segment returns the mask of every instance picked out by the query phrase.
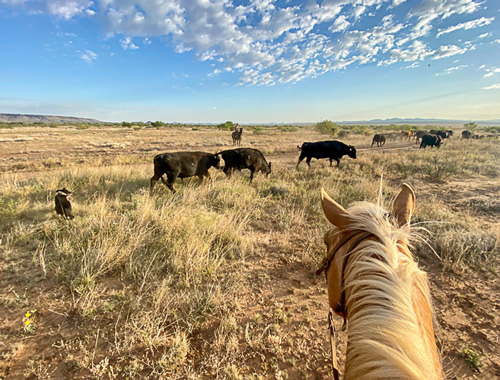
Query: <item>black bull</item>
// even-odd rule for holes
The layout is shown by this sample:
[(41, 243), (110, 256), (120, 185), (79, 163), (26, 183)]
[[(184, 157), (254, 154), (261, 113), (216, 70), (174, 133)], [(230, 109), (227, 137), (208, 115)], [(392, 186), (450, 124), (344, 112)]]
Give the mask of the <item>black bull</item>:
[(346, 155), (356, 160), (356, 151), (355, 146), (347, 145), (339, 141), (333, 140), (334, 141), (308, 142), (303, 143), (301, 147), (297, 146), (300, 151), (300, 156), (297, 165), (297, 170), (299, 165), (304, 158), (307, 158), (306, 162), (310, 168), (310, 162), (312, 158), (319, 159), (328, 158), (331, 166), (334, 159), (339, 167), (341, 157)]

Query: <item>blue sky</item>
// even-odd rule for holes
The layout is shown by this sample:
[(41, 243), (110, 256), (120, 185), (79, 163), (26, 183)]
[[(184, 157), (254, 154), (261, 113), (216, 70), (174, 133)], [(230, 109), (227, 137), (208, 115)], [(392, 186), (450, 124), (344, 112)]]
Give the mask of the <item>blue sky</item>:
[(238, 1), (224, 0), (0, 0), (0, 112), (88, 117), (104, 121), (223, 122), (227, 120), (243, 123), (278, 123), (362, 120), (381, 118), (441, 118), (480, 121), (500, 118), (500, 0), (335, 0), (283, 1), (261, 0)]

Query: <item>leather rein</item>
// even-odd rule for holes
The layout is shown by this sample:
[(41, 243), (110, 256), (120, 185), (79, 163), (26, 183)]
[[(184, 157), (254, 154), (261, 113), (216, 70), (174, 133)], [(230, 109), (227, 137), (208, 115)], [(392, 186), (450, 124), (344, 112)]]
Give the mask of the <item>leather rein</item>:
[[(375, 235), (371, 234), (373, 233), (358, 230), (354, 230), (342, 238), (336, 246), (323, 260), (320, 267), (316, 272), (316, 276), (325, 271), (325, 277), (326, 279), (328, 269), (337, 252), (348, 242), (355, 237), (358, 236), (351, 246), (348, 253), (345, 256), (342, 267), (341, 278), (341, 288), (342, 290), (340, 302), (335, 307), (335, 312), (341, 312), (344, 320), (341, 331), (345, 331), (347, 320), (347, 307), (345, 297), (345, 271), (350, 257), (349, 252), (353, 250), (364, 240)], [(330, 306), (328, 317), (328, 326), (330, 333), (330, 340), (333, 374), (335, 380), (340, 380), (340, 376), (338, 368), (338, 364), (335, 341), (337, 336), (333, 318), (333, 311)]]

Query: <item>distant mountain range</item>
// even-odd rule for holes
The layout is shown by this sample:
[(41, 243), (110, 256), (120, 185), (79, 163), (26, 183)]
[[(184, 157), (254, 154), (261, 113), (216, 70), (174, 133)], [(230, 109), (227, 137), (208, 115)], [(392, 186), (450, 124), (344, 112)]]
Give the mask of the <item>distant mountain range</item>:
[(500, 120), (461, 120), (443, 119), (439, 119), (409, 118), (405, 119), (399, 118), (392, 118), (388, 119), (375, 119), (367, 121), (348, 121), (338, 122), (338, 124), (405, 124), (428, 125), (462, 125), (471, 122), (475, 122), (479, 125), (487, 126), (496, 125), (500, 125)]
[[(389, 119), (378, 119), (358, 121), (335, 121), (336, 123), (341, 124), (405, 124), (428, 125), (456, 126), (473, 121), (480, 125), (485, 126), (500, 125), (500, 120), (452, 120), (448, 119), (400, 118), (391, 118)], [(64, 116), (42, 115), (16, 114), (12, 114), (0, 113), (0, 122), (25, 123), (35, 123), (33, 122), (62, 124), (75, 123), (104, 123), (95, 119), (83, 118)], [(247, 125), (279, 125), (284, 123), (244, 123)], [(284, 124), (303, 125), (314, 125), (315, 121), (310, 123), (286, 123)], [(214, 123), (205, 123), (209, 125)]]
[(0, 113), (0, 122), (19, 123), (33, 123), (37, 122), (44, 123), (54, 123), (58, 124), (75, 123), (101, 123), (100, 121), (93, 119), (72, 117), (66, 116), (40, 115), (12, 114)]

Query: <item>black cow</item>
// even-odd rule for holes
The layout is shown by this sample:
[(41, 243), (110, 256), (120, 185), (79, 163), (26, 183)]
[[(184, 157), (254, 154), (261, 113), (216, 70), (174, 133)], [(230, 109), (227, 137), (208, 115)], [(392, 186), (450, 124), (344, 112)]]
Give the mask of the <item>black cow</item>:
[(382, 146), (385, 144), (386, 140), (386, 135), (382, 134), (377, 134), (375, 135), (374, 135), (371, 146), (372, 148), (375, 143), (376, 143), (378, 147)]
[(236, 148), (238, 149), (227, 150), (217, 153), (224, 159), (225, 165), (223, 171), (229, 179), (235, 170), (240, 171), (243, 169), (247, 169), (251, 170), (250, 181), (251, 184), (255, 172), (263, 172), (268, 176), (271, 172), (271, 162), (268, 163), (261, 151), (251, 148)]
[(473, 137), (473, 133), (471, 131), (465, 130), (463, 131), (462, 132), (462, 138), (465, 139), (469, 139)]
[(428, 134), (424, 136), (423, 135), (421, 143), (420, 148), (426, 148), (426, 146), (431, 146), (431, 149), (434, 145), (438, 148), (440, 147), (442, 143), (442, 138), (438, 135)]
[(66, 219), (73, 219), (74, 217), (71, 212), (72, 208), (71, 204), (68, 199), (67, 199), (72, 192), (64, 188), (63, 189), (57, 190), (55, 198), (55, 210), (57, 214), (62, 216)]
[(416, 133), (416, 144), (418, 144), (423, 137), (424, 136), (429, 133), (430, 132), (428, 132), (424, 130), (418, 130)]
[[(154, 161), (154, 175), (149, 182), (151, 191), (159, 179), (175, 194), (173, 184), (177, 178), (181, 179), (196, 176), (198, 176), (202, 181), (204, 176), (211, 178), (208, 171), (211, 167), (220, 168), (220, 158), (218, 154), (214, 154), (203, 152), (176, 152), (172, 153), (166, 153), (155, 156)], [(162, 177), (165, 173), (167, 176), (167, 181)]]
[(348, 145), (336, 140), (332, 141), (308, 142), (303, 143), (301, 147), (296, 147), (301, 151), (299, 159), (298, 158), (297, 169), (303, 159), (307, 158), (306, 162), (310, 168), (310, 162), (312, 158), (320, 159), (327, 158), (330, 160), (330, 166), (332, 166), (332, 162), (333, 160), (337, 161), (337, 167), (339, 166), (341, 158), (346, 155), (356, 160), (356, 150), (354, 146)]

